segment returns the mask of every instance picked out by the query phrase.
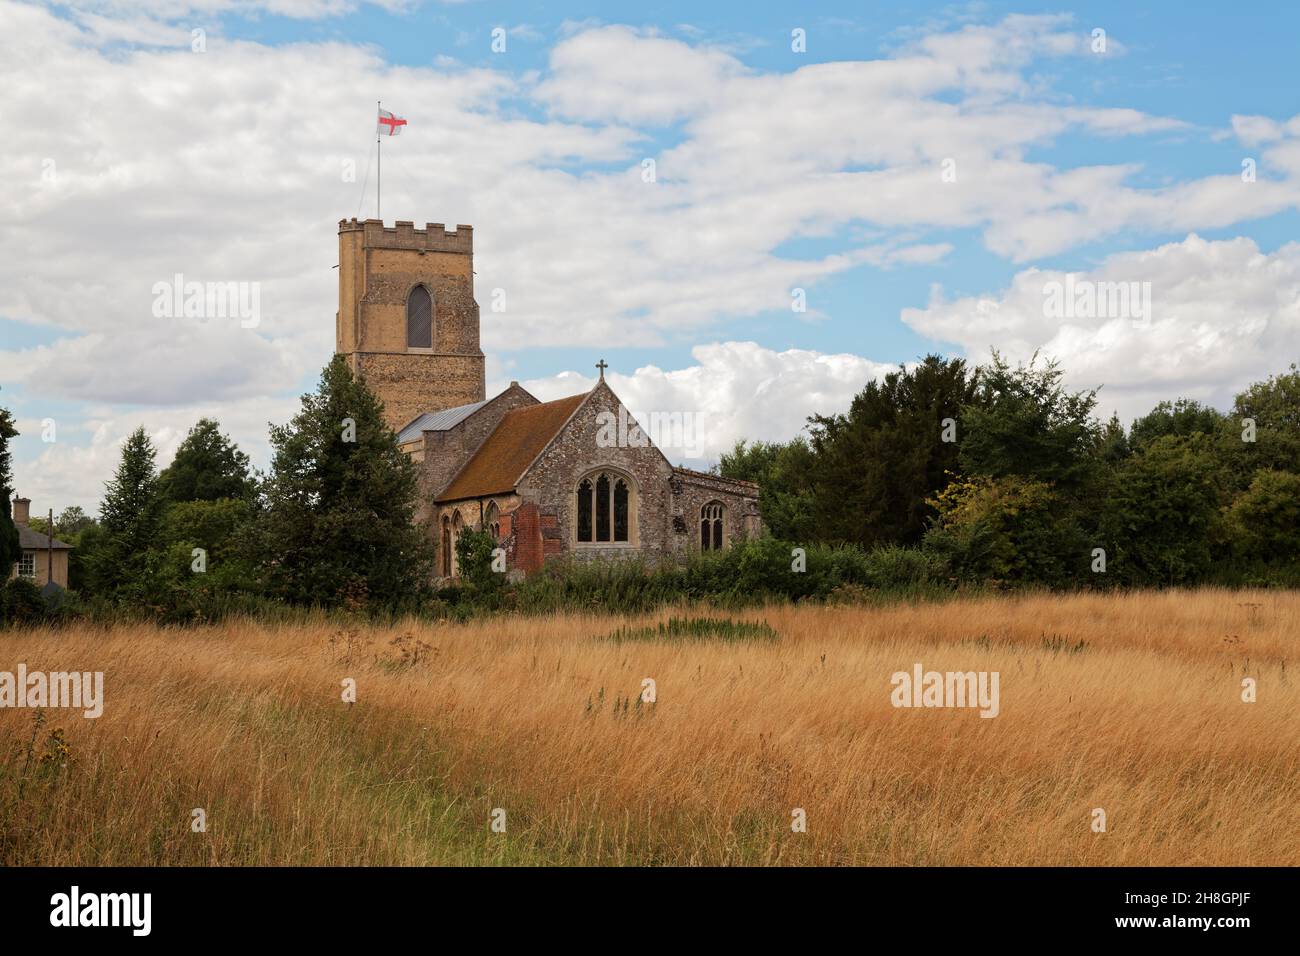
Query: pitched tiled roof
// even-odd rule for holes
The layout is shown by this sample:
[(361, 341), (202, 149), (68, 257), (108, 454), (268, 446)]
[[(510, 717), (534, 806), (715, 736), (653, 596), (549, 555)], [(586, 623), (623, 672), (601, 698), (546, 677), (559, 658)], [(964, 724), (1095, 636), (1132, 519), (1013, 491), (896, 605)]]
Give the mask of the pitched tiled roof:
[[(45, 534), (35, 531), (24, 525), (17, 525), (20, 548), (26, 550), (38, 549), (43, 550), (48, 550), (50, 540)], [(53, 548), (57, 550), (66, 549), (70, 550), (73, 546), (60, 541), (56, 538), (53, 543)]]
[(439, 497), (438, 501), (450, 501), (511, 492), (516, 487), (525, 470), (549, 443), (588, 395), (584, 393), (555, 401), (515, 409), (507, 413), (497, 427)]
[(424, 413), (418, 416), (400, 430), (398, 436), (398, 444), (418, 439), (424, 431), (442, 431), (450, 429), (487, 404), (487, 400), (443, 410)]

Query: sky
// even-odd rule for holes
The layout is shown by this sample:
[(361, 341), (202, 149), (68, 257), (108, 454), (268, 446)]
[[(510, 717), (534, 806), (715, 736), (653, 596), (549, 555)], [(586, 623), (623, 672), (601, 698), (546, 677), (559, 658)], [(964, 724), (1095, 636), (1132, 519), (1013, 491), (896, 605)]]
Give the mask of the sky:
[[(995, 349), (1014, 362), (1038, 355), (1059, 361), (1072, 388), (1100, 388), (1098, 414), (1130, 420), (1161, 400), (1187, 396), (1225, 409), (1246, 384), (1286, 370), (1300, 347), (1300, 89), (1292, 82), (1300, 8), (1280, 4), (990, 3), (517, 3), (330, 0), (113, 0), (41, 5), (0, 1), (0, 402), (17, 417), (13, 483), (38, 512), (78, 504), (93, 514), (128, 433), (142, 425), (158, 444), (160, 468), (198, 417), (213, 417), (265, 468), (269, 424), (288, 422), (333, 352), (338, 220), (375, 217), (375, 103), (408, 120), (402, 135), (383, 144), (383, 218), (472, 225), (489, 397), (516, 379), (544, 401), (589, 389), (604, 358), (610, 383), (634, 413), (690, 413), (698, 432), (669, 458), (702, 468), (739, 439), (789, 440), (813, 414), (840, 414), (868, 381), (931, 353), (985, 362)], [(245, 316), (188, 315), (165, 307), (177, 275), (183, 283), (235, 283), (257, 308)], [(1118, 289), (1133, 298), (1051, 308), (1048, 289)]]

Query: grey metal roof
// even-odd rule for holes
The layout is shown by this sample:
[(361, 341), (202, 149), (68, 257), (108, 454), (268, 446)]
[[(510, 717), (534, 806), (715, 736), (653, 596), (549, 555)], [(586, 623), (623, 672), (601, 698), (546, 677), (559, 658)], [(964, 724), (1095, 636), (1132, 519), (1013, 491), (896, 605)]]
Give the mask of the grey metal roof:
[(418, 439), (423, 431), (445, 431), (454, 427), (486, 404), (487, 400), (443, 410), (424, 413), (417, 417), (400, 430), (397, 442), (402, 443)]
[[(19, 534), (20, 548), (27, 550), (35, 549), (48, 550), (50, 539), (44, 534), (35, 531), (24, 525), (16, 525)], [(52, 545), (55, 550), (64, 549), (72, 549), (73, 546), (64, 543), (55, 538)]]

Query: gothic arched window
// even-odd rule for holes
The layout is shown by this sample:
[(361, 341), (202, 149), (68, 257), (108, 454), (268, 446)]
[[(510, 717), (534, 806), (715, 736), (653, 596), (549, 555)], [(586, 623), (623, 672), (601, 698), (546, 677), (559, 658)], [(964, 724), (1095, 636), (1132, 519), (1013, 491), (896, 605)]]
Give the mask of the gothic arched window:
[(579, 482), (576, 492), (576, 536), (579, 543), (630, 543), (632, 538), (634, 495), (629, 481), (615, 473), (601, 471), (588, 476)]
[(496, 502), (491, 502), (487, 509), (485, 519), (485, 528), (489, 533), (495, 542), (500, 538), (500, 528), (499, 509)]
[(707, 504), (701, 509), (700, 532), (701, 550), (722, 550), (724, 543), (724, 529), (723, 520), (725, 512), (724, 506), (719, 502), (715, 501)]
[(431, 295), (424, 286), (415, 286), (408, 297), (406, 312), (407, 328), (407, 348), (433, 349), (433, 303)]
[(452, 545), (451, 522), (445, 514), (441, 520), (441, 572), (443, 577), (450, 577), (452, 572), (451, 562), (452, 558)]
[(457, 557), (455, 551), (455, 545), (464, 529), (464, 523), (459, 510), (457, 510), (454, 515), (451, 525), (451, 533), (452, 545), (449, 551), (449, 555), (451, 575), (455, 576), (459, 576), (459, 570)]

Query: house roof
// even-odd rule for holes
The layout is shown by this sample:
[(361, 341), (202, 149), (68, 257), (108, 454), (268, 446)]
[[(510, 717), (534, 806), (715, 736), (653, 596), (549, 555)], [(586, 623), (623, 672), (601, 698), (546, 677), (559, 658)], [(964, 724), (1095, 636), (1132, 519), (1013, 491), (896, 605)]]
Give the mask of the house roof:
[[(16, 526), (19, 533), (20, 548), (24, 550), (48, 550), (50, 546), (50, 539), (44, 534), (35, 531), (22, 524)], [(54, 538), (53, 545), (54, 550), (70, 550), (74, 547)]]
[(398, 443), (400, 444), (419, 439), (423, 431), (444, 431), (450, 429), (487, 404), (487, 400), (443, 410), (428, 412), (419, 415), (400, 430), (398, 436)]
[(506, 414), (496, 428), (438, 498), (439, 501), (451, 501), (511, 492), (516, 488), (525, 471), (552, 440), (586, 397), (588, 392), (549, 402), (515, 409)]

